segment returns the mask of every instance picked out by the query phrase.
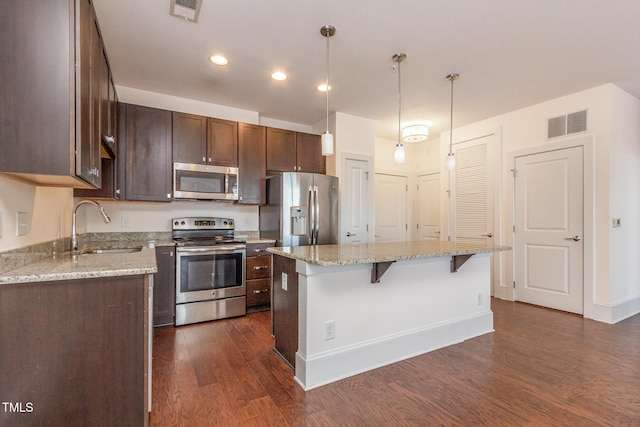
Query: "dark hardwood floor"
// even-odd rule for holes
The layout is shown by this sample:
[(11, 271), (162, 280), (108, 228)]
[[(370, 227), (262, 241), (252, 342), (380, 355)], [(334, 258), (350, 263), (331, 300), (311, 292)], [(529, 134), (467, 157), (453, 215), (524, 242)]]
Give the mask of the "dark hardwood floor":
[(522, 426), (640, 426), (640, 314), (612, 326), (578, 316), (519, 303), (492, 300), (495, 332), (306, 392), (293, 381), (293, 371), (273, 352), (269, 312), (256, 313), (244, 317), (181, 327), (156, 329), (154, 337), (153, 396), (152, 426)]

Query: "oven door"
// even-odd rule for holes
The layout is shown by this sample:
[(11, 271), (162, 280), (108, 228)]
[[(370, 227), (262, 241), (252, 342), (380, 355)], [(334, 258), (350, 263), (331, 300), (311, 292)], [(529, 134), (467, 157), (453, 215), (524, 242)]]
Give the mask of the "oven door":
[(196, 247), (177, 247), (176, 252), (176, 304), (228, 298), (246, 295), (245, 269), (246, 255), (246, 248), (242, 245), (222, 245), (218, 246)]

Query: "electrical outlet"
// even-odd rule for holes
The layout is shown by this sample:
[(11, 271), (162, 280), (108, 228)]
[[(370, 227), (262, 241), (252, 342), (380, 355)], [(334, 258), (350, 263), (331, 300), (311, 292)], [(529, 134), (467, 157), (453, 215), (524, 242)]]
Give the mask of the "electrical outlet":
[(128, 216), (121, 216), (121, 227), (125, 228), (129, 228), (130, 226), (130, 221)]
[(483, 304), (483, 293), (479, 292), (477, 294), (477, 304), (478, 306), (482, 306)]
[(325, 340), (328, 340), (335, 339), (335, 322), (334, 320), (330, 320), (325, 322)]
[(24, 236), (28, 234), (29, 227), (28, 220), (28, 213), (26, 212), (17, 212), (16, 215), (16, 236)]
[(288, 284), (287, 282), (288, 278), (287, 274), (283, 272), (282, 275), (282, 289), (286, 291), (288, 290)]
[(245, 219), (244, 217), (244, 225), (245, 227), (249, 227), (250, 225), (250, 218), (246, 217)]

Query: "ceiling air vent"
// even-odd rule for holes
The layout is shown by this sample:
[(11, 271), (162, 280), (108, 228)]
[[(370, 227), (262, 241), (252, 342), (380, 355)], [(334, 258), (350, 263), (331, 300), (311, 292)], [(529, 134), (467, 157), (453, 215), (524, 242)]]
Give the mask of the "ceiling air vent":
[(573, 113), (548, 119), (548, 139), (566, 135), (578, 133), (587, 131), (588, 118), (587, 113), (587, 109)]
[(184, 19), (191, 22), (196, 23), (198, 19), (201, 7), (202, 0), (171, 0), (170, 7), (170, 14), (177, 17)]

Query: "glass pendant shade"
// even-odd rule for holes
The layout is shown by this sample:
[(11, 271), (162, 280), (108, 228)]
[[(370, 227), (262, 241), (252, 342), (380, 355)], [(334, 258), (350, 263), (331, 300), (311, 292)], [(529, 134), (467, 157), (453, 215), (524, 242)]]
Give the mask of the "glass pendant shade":
[(456, 166), (456, 161), (455, 156), (453, 153), (449, 153), (447, 156), (446, 161), (446, 168), (448, 171), (452, 171), (455, 170)]
[(334, 154), (334, 136), (328, 131), (327, 131), (323, 133), (321, 137), (322, 153), (323, 156), (329, 156)]
[(399, 164), (403, 164), (405, 161), (405, 148), (403, 144), (397, 144), (395, 147), (394, 154), (394, 158), (395, 162)]

